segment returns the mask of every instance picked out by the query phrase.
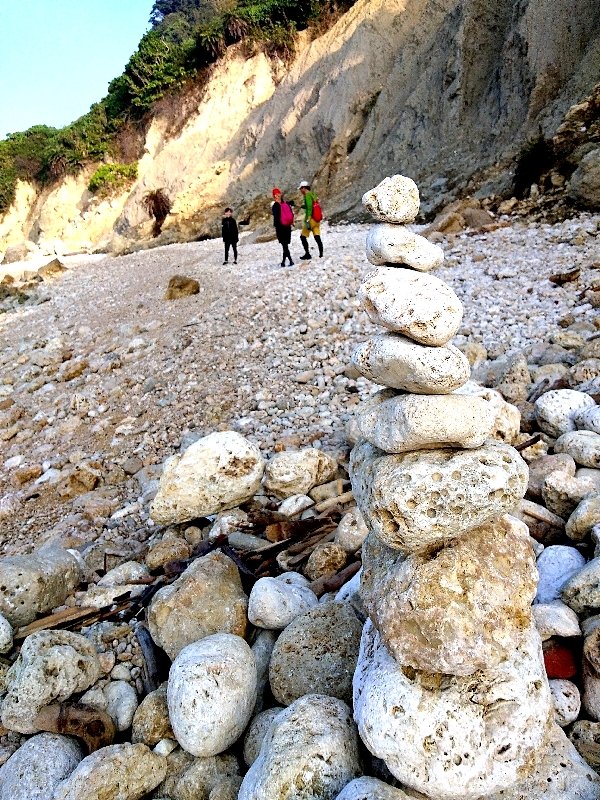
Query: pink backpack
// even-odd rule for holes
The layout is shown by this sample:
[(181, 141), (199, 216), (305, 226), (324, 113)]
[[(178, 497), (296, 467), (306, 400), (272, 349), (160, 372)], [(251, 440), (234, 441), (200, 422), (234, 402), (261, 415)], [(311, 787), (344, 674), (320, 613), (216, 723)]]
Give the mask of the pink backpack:
[(280, 205), (281, 205), (280, 221), (282, 225), (289, 226), (293, 225), (294, 221), (294, 215), (292, 209), (288, 203), (283, 201)]

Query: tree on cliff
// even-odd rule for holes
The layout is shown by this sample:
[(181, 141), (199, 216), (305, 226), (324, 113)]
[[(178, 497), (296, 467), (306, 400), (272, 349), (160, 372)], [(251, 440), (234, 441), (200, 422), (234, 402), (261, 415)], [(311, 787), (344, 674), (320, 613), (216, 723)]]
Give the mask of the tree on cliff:
[(232, 10), (236, 5), (236, 0), (155, 0), (150, 17), (151, 24), (155, 26), (160, 24), (170, 14), (180, 14), (194, 25), (209, 21), (222, 12)]

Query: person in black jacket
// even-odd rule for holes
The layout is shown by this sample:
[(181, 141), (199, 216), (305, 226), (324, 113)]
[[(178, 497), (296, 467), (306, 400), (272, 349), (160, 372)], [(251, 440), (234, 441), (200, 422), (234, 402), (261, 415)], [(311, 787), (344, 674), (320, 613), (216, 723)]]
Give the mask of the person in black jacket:
[(282, 191), (278, 188), (273, 188), (272, 193), (274, 200), (271, 207), (276, 235), (277, 239), (282, 246), (283, 252), (282, 257), (281, 267), (285, 267), (286, 257), (289, 261), (289, 265), (293, 267), (293, 263), (289, 249), (289, 245), (291, 241), (292, 224), (284, 224), (281, 217), (282, 207)]
[(225, 259), (223, 264), (227, 264), (230, 246), (233, 250), (234, 264), (237, 264), (237, 244), (239, 239), (237, 222), (233, 217), (231, 208), (227, 207), (224, 212), (224, 215), (222, 219), (222, 234), (225, 250)]

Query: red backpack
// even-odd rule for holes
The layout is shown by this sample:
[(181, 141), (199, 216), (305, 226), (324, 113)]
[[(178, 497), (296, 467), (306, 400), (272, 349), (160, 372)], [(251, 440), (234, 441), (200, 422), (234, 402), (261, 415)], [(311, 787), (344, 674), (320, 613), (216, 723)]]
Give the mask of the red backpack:
[(289, 226), (293, 225), (294, 221), (294, 215), (291, 206), (287, 202), (283, 201), (281, 203), (280, 222), (282, 225)]
[(323, 213), (318, 199), (315, 198), (313, 202), (312, 219), (318, 223), (322, 221), (323, 217)]

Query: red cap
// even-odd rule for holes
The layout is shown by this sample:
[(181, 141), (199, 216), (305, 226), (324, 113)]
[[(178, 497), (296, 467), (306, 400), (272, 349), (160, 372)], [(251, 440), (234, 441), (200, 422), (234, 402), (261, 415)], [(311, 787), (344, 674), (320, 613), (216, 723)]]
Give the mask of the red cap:
[(281, 190), (279, 188), (275, 187), (272, 191), (272, 195), (274, 196), (278, 194), (282, 194)]

